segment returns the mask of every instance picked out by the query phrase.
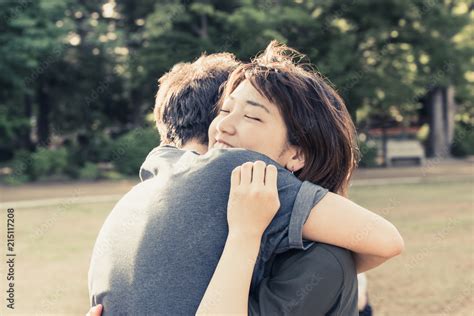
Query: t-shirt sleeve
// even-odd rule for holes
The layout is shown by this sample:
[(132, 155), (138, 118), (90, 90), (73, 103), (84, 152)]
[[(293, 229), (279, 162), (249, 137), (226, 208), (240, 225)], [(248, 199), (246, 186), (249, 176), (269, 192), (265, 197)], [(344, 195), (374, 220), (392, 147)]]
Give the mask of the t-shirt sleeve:
[[(262, 248), (260, 254), (264, 261), (268, 260), (273, 253), (281, 253), (293, 249), (301, 249), (305, 250), (313, 244), (313, 241), (303, 240), (302, 235), (302, 229), (313, 207), (317, 205), (323, 197), (327, 194), (328, 190), (318, 185), (306, 181), (301, 184), (294, 201), (293, 207), (285, 210), (280, 209), (281, 214), (276, 214), (281, 217), (275, 219), (268, 227), (263, 240), (269, 243)], [(280, 200), (284, 193), (280, 193)]]
[(155, 148), (148, 154), (145, 160), (140, 167), (139, 176), (142, 182), (146, 180), (150, 179), (156, 176), (161, 168), (169, 169), (169, 166), (179, 160), (180, 157), (187, 151), (181, 150), (175, 147), (167, 145), (163, 145)]
[(295, 200), (290, 219), (288, 235), (288, 247), (291, 249), (306, 249), (314, 243), (311, 241), (302, 240), (302, 229), (313, 207), (318, 204), (323, 197), (327, 194), (328, 190), (320, 186), (307, 181), (303, 182)]

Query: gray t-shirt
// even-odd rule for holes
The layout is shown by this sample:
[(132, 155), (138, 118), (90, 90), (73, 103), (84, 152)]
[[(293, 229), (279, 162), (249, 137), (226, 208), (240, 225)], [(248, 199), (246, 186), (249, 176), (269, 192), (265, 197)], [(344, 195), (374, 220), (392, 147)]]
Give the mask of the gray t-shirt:
[(203, 155), (164, 145), (152, 151), (142, 168), (150, 173), (141, 171), (142, 178), (150, 178), (131, 189), (116, 205), (106, 220), (99, 234), (93, 251), (89, 273), (89, 292), (91, 305), (104, 304), (104, 315), (115, 314), (194, 315), (214, 272), (223, 250), (228, 232), (227, 219), (227, 205), (230, 186), (230, 176), (233, 169), (247, 161), (261, 160), (278, 166), (278, 187), (281, 207), (262, 237), (261, 247), (252, 278), (251, 291), (255, 290), (265, 274), (265, 263), (269, 261), (273, 254), (293, 249), (306, 249), (311, 243), (303, 244), (302, 227), (312, 209), (328, 191), (323, 188), (308, 182), (302, 182), (271, 159), (255, 152), (238, 149), (214, 149)]
[(358, 288), (357, 273), (352, 254), (349, 250), (322, 243), (315, 243), (306, 250), (294, 249), (274, 256), (267, 264), (266, 274), (255, 293), (249, 297), (249, 309), (248, 314), (252, 316), (280, 315), (317, 316), (358, 316)]

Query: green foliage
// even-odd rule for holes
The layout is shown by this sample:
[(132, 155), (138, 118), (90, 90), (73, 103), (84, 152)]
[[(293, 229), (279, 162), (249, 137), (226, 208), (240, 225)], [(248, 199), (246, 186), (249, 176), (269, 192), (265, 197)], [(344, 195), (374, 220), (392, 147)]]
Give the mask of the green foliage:
[(10, 165), (12, 169), (12, 174), (7, 177), (7, 183), (15, 184), (16, 183), (21, 183), (30, 180), (36, 180), (41, 178), (64, 174), (68, 166), (69, 154), (65, 148), (52, 149), (44, 148), (40, 148), (35, 152), (31, 153), (24, 150), (17, 151)]
[(100, 171), (97, 165), (93, 163), (87, 162), (86, 163), (80, 170), (79, 173), (79, 178), (85, 180), (95, 180), (99, 178), (100, 176)]
[(74, 140), (69, 142), (67, 146), (68, 150), (71, 154), (71, 164), (75, 166), (82, 166), (86, 162), (91, 162), (96, 163), (106, 161), (110, 159), (109, 155), (111, 148), (110, 148), (113, 141), (109, 136), (102, 133), (98, 132), (96, 133), (87, 133), (82, 135), (78, 135)]
[(35, 152), (31, 154), (31, 171), (30, 175), (32, 179), (37, 179), (41, 177), (63, 174), (66, 169), (68, 165), (68, 153), (65, 148), (51, 149), (44, 148), (40, 148)]
[[(370, 0), (346, 1), (272, 1), (268, 0), (188, 1), (122, 0), (117, 1), (40, 0), (36, 1), (0, 1), (0, 161), (8, 161), (15, 155), (15, 163), (19, 163), (19, 157), (36, 148), (47, 147), (56, 139), (67, 144), (66, 149), (70, 154), (66, 171), (70, 176), (79, 177), (86, 162), (95, 163), (112, 160), (121, 172), (134, 175), (149, 149), (159, 142), (155, 139), (152, 146), (144, 145), (122, 154), (119, 146), (133, 148), (132, 139), (146, 142), (154, 138), (121, 137), (118, 145), (111, 140), (116, 136), (144, 125), (146, 114), (150, 113), (157, 88), (156, 80), (175, 63), (194, 60), (204, 51), (208, 53), (227, 51), (235, 53), (238, 58), (247, 61), (266, 46), (270, 40), (277, 39), (305, 53), (321, 72), (332, 81), (345, 100), (351, 114), (365, 108), (366, 115), (359, 123), (369, 125), (373, 118), (406, 122), (418, 115), (419, 99), (435, 86), (454, 85), (460, 112), (471, 112), (474, 96), (472, 90), (474, 53), (472, 5), (467, 1), (388, 0), (379, 2)], [(31, 161), (26, 171), (15, 178), (19, 181), (58, 172), (43, 159), (46, 154), (39, 150), (33, 154), (26, 154)], [(470, 144), (464, 145), (457, 142), (453, 147), (453, 154), (468, 152)]]
[(11, 175), (7, 176), (1, 181), (7, 185), (14, 186), (23, 184), (31, 180), (29, 176), (24, 174), (19, 174), (21, 175), (14, 175), (16, 176)]
[(18, 115), (13, 111), (9, 113), (8, 109), (4, 108), (0, 110), (0, 140), (1, 138), (0, 147), (0, 161), (10, 160), (13, 157), (15, 149), (21, 148), (25, 147), (23, 141), (24, 139), (29, 137), (28, 132), (30, 131), (29, 126), (30, 122), (24, 117)]
[(116, 170), (123, 174), (130, 175), (138, 175), (139, 169), (145, 158), (150, 151), (159, 144), (158, 132), (154, 129), (150, 128), (139, 128), (131, 131), (118, 138), (111, 147), (110, 158), (116, 168)]
[(5, 183), (12, 185), (20, 184), (31, 180), (32, 160), (31, 155), (28, 151), (24, 150), (20, 150), (15, 153), (15, 156), (10, 165), (11, 169), (12, 169), (12, 173), (5, 178)]
[(102, 173), (101, 176), (101, 178), (109, 180), (120, 180), (126, 177), (123, 175), (116, 171), (112, 170), (111, 171), (107, 171)]
[(451, 152), (453, 156), (462, 157), (470, 155), (474, 155), (474, 126), (470, 124), (463, 122), (458, 122), (455, 126), (453, 143), (451, 147)]
[(359, 140), (358, 143), (361, 159), (359, 162), (359, 166), (362, 167), (376, 167), (377, 165), (376, 159), (377, 157), (377, 147), (375, 143), (371, 141), (365, 141)]

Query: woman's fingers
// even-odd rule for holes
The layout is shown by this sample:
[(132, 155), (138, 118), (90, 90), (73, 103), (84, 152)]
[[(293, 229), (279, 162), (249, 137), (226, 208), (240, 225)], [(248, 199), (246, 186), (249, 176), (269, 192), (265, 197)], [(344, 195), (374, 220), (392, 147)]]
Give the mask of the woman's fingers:
[(231, 177), (231, 188), (236, 187), (239, 185), (240, 185), (241, 177), (241, 166), (237, 166), (232, 172)]
[(277, 188), (277, 177), (278, 173), (277, 168), (273, 165), (268, 165), (267, 167), (266, 165), (265, 180), (265, 186), (272, 188)]
[(241, 177), (240, 184), (243, 185), (248, 185), (251, 183), (252, 177), (253, 163), (251, 162), (245, 162), (241, 167)]
[(91, 308), (87, 314), (85, 315), (88, 316), (101, 316), (102, 310), (103, 308), (101, 304), (100, 304)]
[[(277, 184), (277, 168), (273, 165), (269, 165), (267, 166), (265, 162), (261, 161), (257, 161), (253, 162), (247, 162), (238, 167), (233, 170), (231, 177), (231, 186), (255, 184), (265, 185), (274, 188)], [(266, 173), (270, 171), (270, 175)]]
[(255, 161), (253, 164), (253, 171), (252, 180), (252, 184), (263, 185), (264, 185), (265, 175), (266, 164), (262, 161)]
[[(272, 165), (267, 166), (263, 161), (257, 161), (255, 162), (247, 162), (233, 170), (231, 178), (231, 188), (228, 203), (227, 216), (229, 232), (232, 232), (260, 238), (277, 212), (280, 206), (277, 185), (277, 168)], [(238, 186), (239, 180), (239, 170), (240, 172), (240, 183)]]

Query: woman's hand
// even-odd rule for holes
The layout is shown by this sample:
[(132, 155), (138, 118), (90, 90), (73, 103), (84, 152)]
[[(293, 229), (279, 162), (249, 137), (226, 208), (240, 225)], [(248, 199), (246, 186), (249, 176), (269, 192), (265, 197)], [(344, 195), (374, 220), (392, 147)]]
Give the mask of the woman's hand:
[(103, 308), (101, 304), (91, 307), (91, 308), (87, 314), (85, 315), (88, 316), (101, 316), (102, 311), (102, 307)]
[(247, 237), (254, 237), (260, 239), (269, 224), (280, 207), (277, 184), (277, 168), (272, 165), (267, 165), (262, 161), (248, 162), (234, 169), (231, 176), (231, 186), (227, 211), (227, 216), (229, 228), (229, 236), (239, 235), (243, 235)]

